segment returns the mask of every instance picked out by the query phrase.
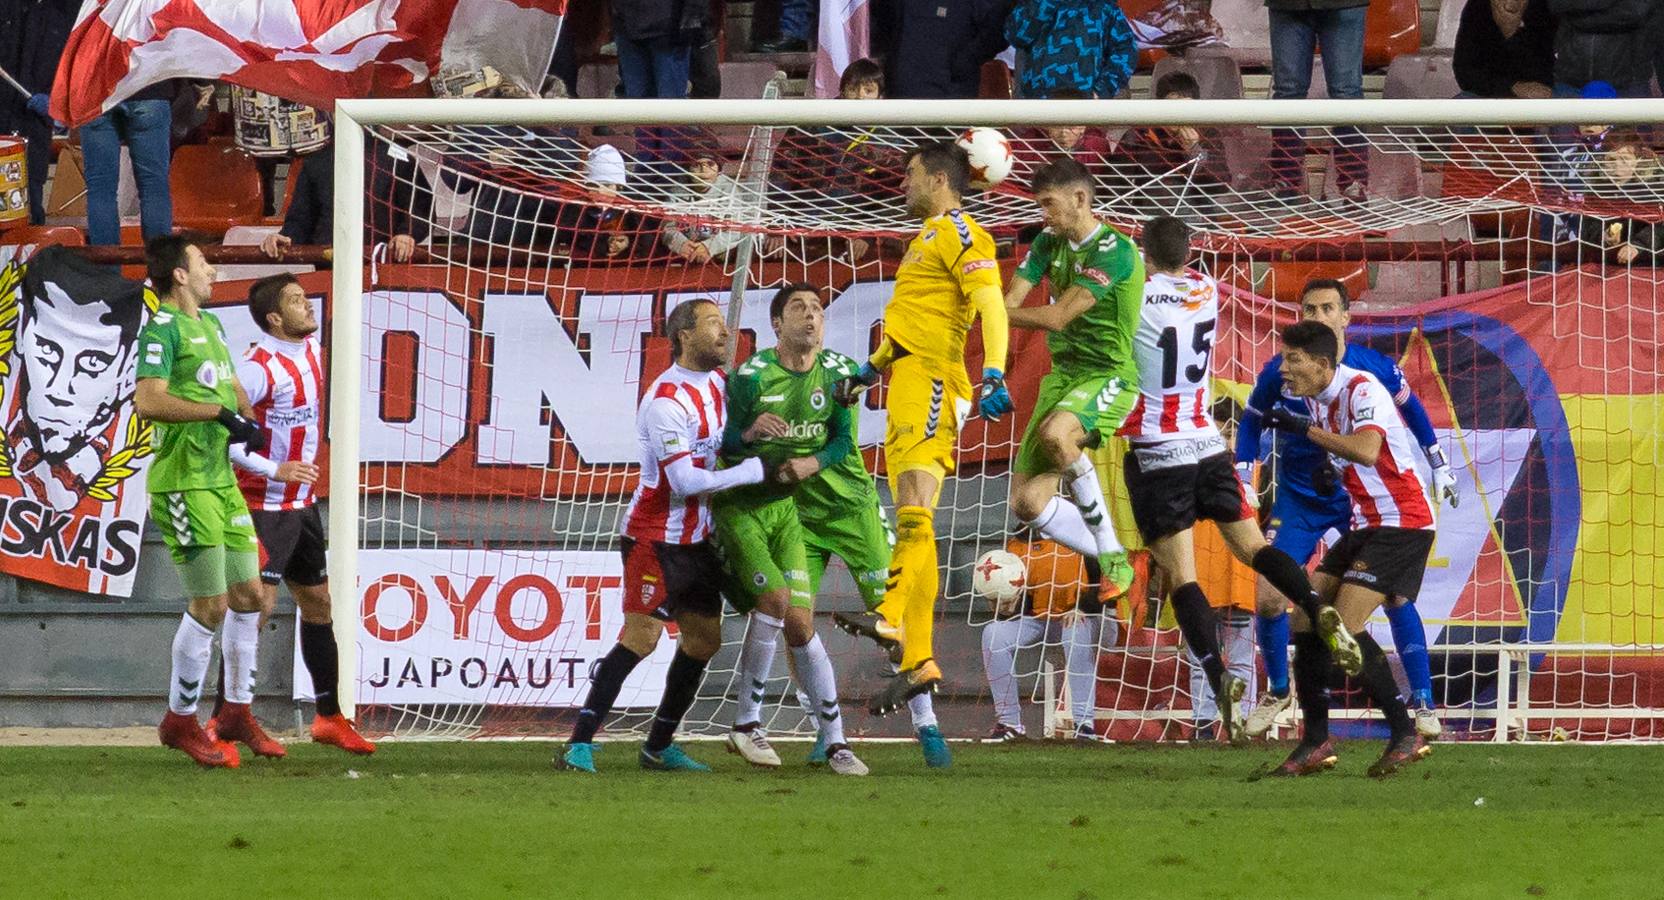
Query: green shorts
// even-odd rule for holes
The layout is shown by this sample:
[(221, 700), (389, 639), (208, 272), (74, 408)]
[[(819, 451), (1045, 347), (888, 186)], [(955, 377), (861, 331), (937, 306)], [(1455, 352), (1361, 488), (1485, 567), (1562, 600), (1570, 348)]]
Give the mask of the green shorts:
[(868, 508), (837, 518), (821, 521), (807, 520), (803, 522), (803, 538), (808, 558), (810, 591), (817, 596), (826, 567), (832, 556), (840, 557), (849, 569), (867, 609), (874, 610), (883, 601), (895, 532), (876, 503)]
[(730, 579), (728, 600), (741, 615), (751, 612), (761, 595), (784, 588), (790, 591), (789, 603), (796, 608), (813, 609), (813, 599), (806, 564), (803, 531), (794, 501), (788, 497), (757, 505), (750, 503), (713, 504), (713, 512), (717, 544)]
[(251, 516), (242, 495), (235, 485), (221, 487), (152, 494), (152, 516), (191, 597), (207, 597), (225, 593), (227, 585), (258, 578), (259, 548)]
[(1031, 476), (1053, 471), (1054, 467), (1046, 457), (1037, 437), (1040, 426), (1054, 410), (1073, 414), (1088, 434), (1097, 429), (1107, 443), (1123, 423), (1135, 404), (1138, 393), (1136, 384), (1116, 376), (1101, 374), (1078, 375), (1054, 370), (1042, 378), (1033, 412), (1020, 443), (1014, 469), (1020, 474)]

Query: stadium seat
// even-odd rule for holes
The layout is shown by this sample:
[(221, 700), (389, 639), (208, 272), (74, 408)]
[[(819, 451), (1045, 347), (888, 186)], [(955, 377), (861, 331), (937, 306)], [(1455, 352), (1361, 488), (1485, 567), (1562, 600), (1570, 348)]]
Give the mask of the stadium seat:
[(1313, 279), (1326, 278), (1338, 279), (1345, 284), (1351, 297), (1361, 296), (1369, 287), (1368, 263), (1360, 262), (1273, 262), (1268, 264), (1263, 277), (1254, 292), (1282, 303), (1298, 304), (1304, 284)]
[(1452, 52), (1465, 3), (1448, 0), (1441, 3), (1432, 44), (1427, 49), (1437, 51)]
[(1414, 52), (1420, 47), (1420, 7), (1417, 0), (1371, 0), (1367, 17), (1364, 50), (1364, 63), (1366, 67), (1379, 68), (1389, 65), (1396, 56)]
[(1396, 56), (1388, 66), (1383, 89), (1383, 99), (1425, 98), (1446, 99), (1454, 97), (1460, 90), (1454, 74), (1452, 58), (1448, 55), (1412, 53)]
[(996, 59), (984, 63), (980, 71), (978, 99), (1011, 99), (1014, 94), (1014, 80), (1012, 70), (1003, 62)]
[[(250, 280), (284, 272), (297, 274), (315, 271), (315, 265), (274, 262), (262, 264), (216, 264), (216, 281)], [(221, 242), (223, 246), (259, 246), (265, 237), (278, 231), (280, 226), (271, 224), (233, 226), (226, 231)]]
[(586, 64), (580, 67), (577, 80), (577, 90), (579, 98), (610, 98), (621, 80), (616, 62)]
[(264, 217), (260, 175), (254, 161), (240, 150), (220, 145), (186, 145), (175, 151), (170, 173), (175, 225), (189, 230), (221, 234), (236, 224), (258, 222)]
[(748, 61), (746, 62), (724, 62), (720, 64), (721, 82), (721, 97), (735, 99), (755, 99), (760, 98), (767, 83), (779, 74), (784, 77), (778, 65), (772, 61)]
[(0, 230), (0, 245), (24, 245), (33, 244), (39, 246), (59, 245), (76, 247), (85, 246), (85, 236), (79, 228), (72, 226), (40, 226), (25, 225)]

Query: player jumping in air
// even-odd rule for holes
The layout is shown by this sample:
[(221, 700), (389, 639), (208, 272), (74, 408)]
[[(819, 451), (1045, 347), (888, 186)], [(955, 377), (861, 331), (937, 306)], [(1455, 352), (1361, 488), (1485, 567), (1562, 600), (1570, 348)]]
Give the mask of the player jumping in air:
[(341, 712), (337, 696), (339, 688), (338, 651), (332, 623), (331, 602), (326, 571), (326, 541), (313, 487), (319, 472), (316, 464), (322, 444), (324, 378), (316, 312), (295, 276), (285, 273), (257, 280), (249, 291), (249, 313), (264, 334), (236, 364), (237, 377), (252, 403), (253, 417), (269, 450), (263, 455), (233, 443), (230, 458), (242, 470), (238, 481), (251, 512), (263, 559), (259, 573), (265, 617), (275, 605), (277, 582), (285, 581), (299, 609), (300, 653), (314, 684), (316, 713), (310, 729), (313, 740), (359, 754), (373, 753), (376, 746), (363, 738)]
[[(725, 452), (748, 453), (770, 443), (794, 445), (813, 454), (782, 463), (782, 469), (812, 469), (792, 495), (797, 526), (781, 518), (773, 532), (787, 537), (796, 530), (802, 550), (786, 545), (773, 560), (806, 560), (806, 601), (797, 600), (796, 587), (783, 623), (799, 683), (803, 685), (819, 732), (811, 762), (828, 761), (839, 771), (836, 749), (844, 740), (830, 660), (812, 627), (812, 604), (831, 556), (843, 558), (869, 611), (882, 602), (890, 559), (890, 534), (874, 483), (856, 446), (855, 414), (828, 399), (836, 382), (858, 370), (855, 360), (823, 348), (824, 318), (818, 293), (808, 284), (783, 286), (770, 303), (771, 317), (779, 341), (775, 349), (759, 353), (737, 370), (730, 386), (730, 416), (725, 438), (737, 438), (742, 446), (735, 448), (725, 439)], [(740, 661), (742, 680), (736, 723), (754, 723), (760, 716), (761, 688), (779, 626), (765, 620), (758, 632), (759, 613), (754, 612)], [(768, 561), (740, 562), (749, 551), (731, 548), (730, 535), (752, 516), (729, 518), (729, 507), (744, 506), (738, 490), (714, 500), (718, 535), (741, 593), (750, 590), (757, 572), (769, 573)], [(946, 768), (952, 756), (936, 722), (931, 698), (926, 692), (907, 701), (927, 765)], [(760, 730), (738, 724), (729, 741), (752, 763), (779, 765)], [(818, 691), (808, 689), (815, 678), (825, 683)]]
[(1337, 363), (1341, 343), (1328, 325), (1308, 319), (1284, 330), (1282, 367), (1286, 392), (1307, 402), (1305, 413), (1279, 404), (1263, 415), (1264, 426), (1306, 439), (1334, 460), (1352, 511), (1350, 530), (1323, 556), (1314, 582), (1325, 603), (1314, 622), (1301, 612), (1295, 617), (1295, 682), (1304, 719), (1303, 740), (1274, 774), (1305, 775), (1334, 766), (1337, 756), (1328, 735), (1328, 669), (1317, 636), (1352, 636), (1335, 644), (1334, 660), (1349, 674), (1357, 676), (1390, 725), (1391, 737), (1385, 752), (1369, 769), (1370, 776), (1386, 776), (1427, 755), (1430, 751), (1412, 720), (1385, 655), (1365, 626), (1375, 610), (1396, 596), (1413, 600), (1423, 579), (1434, 536), (1433, 508), (1414, 465), (1412, 436), (1392, 396), (1375, 375)]
[(1226, 669), (1220, 650), (1218, 618), (1197, 581), (1193, 528), (1198, 517), (1213, 520), (1234, 555), (1316, 616), (1316, 596), (1302, 566), (1266, 542), (1232, 466), (1231, 455), (1211, 415), (1211, 359), (1218, 312), (1218, 290), (1213, 278), (1187, 268), (1192, 231), (1177, 217), (1159, 216), (1146, 222), (1142, 239), (1149, 273), (1134, 344), (1138, 371), (1138, 399), (1120, 432), (1130, 443), (1123, 463), (1134, 517), (1157, 565), (1166, 573), (1175, 616), (1186, 643), (1204, 671), (1219, 708), (1221, 736), (1234, 742), (1243, 739), (1243, 724), (1237, 708), (1247, 684)]
[[(1134, 573), (1117, 538), (1094, 465), (1084, 449), (1115, 433), (1134, 405), (1138, 372), (1131, 347), (1144, 291), (1144, 265), (1131, 239), (1092, 214), (1093, 180), (1085, 166), (1068, 157), (1043, 165), (1032, 177), (1032, 190), (1046, 227), (1036, 238), (1004, 292), (1011, 327), (1046, 331), (1053, 366), (1041, 382), (1036, 406), (1020, 444), (1009, 482), (1011, 510), (1035, 531), (1084, 555), (1090, 579), (1104, 582), (1097, 596), (1082, 597), (1081, 612), (1092, 615), (1128, 590)], [(1023, 301), (1043, 278), (1049, 282), (1053, 302), (1041, 307), (1022, 307)], [(1060, 483), (1067, 485), (1072, 502), (1059, 495)]]
[(826, 762), (840, 775), (866, 775), (868, 770), (846, 744), (833, 666), (813, 626), (814, 591), (810, 583), (802, 509), (849, 504), (838, 492), (842, 485), (819, 476), (856, 454), (850, 410), (831, 400), (832, 385), (857, 369), (846, 357), (820, 349), (824, 325), (821, 298), (810, 284), (790, 284), (777, 291), (770, 304), (770, 319), (778, 339), (776, 348), (758, 352), (736, 370), (729, 384), (729, 403), (722, 447), (724, 462), (732, 465), (755, 455), (776, 466), (779, 477), (770, 483), (726, 491), (712, 499), (716, 538), (732, 580), (729, 595), (737, 610), (750, 618), (738, 665), (740, 684), (729, 748), (754, 765), (777, 768), (781, 762), (760, 726), (762, 702), (779, 635), (784, 631), (797, 678), (825, 740)]
[[(1275, 546), (1300, 562), (1310, 560), (1321, 538), (1332, 530), (1344, 534), (1350, 526), (1351, 510), (1346, 491), (1339, 489), (1335, 471), (1322, 450), (1300, 436), (1276, 436), (1274, 498), (1266, 533)], [(1342, 365), (1371, 373), (1384, 387), (1429, 461), (1435, 495), (1454, 505), (1459, 501), (1455, 478), (1425, 410), (1392, 360), (1374, 350), (1346, 343), (1345, 329), (1349, 321), (1349, 297), (1343, 282), (1321, 278), (1306, 284), (1301, 299), (1302, 317), (1331, 327), (1343, 352)], [(1258, 635), (1268, 677), (1268, 689), (1247, 719), (1248, 736), (1262, 736), (1290, 704), (1288, 654), (1290, 625), (1285, 602), (1260, 585)], [(1442, 728), (1434, 709), (1431, 673), (1424, 625), (1411, 598), (1395, 598), (1385, 607), (1391, 633), (1410, 684), (1418, 731), (1428, 738), (1437, 737)], [(1239, 428), (1235, 457), (1238, 474), (1257, 503), (1251, 482), (1254, 463), (1260, 455), (1262, 417), (1277, 404), (1303, 412), (1304, 400), (1286, 398), (1280, 358), (1274, 357), (1260, 373)]]
[(953, 471), (956, 437), (974, 396), (965, 372), (965, 337), (980, 313), (985, 367), (973, 400), (980, 416), (994, 421), (1013, 409), (1004, 379), (1009, 331), (992, 237), (958, 208), (971, 176), (966, 152), (948, 141), (917, 147), (907, 155), (906, 192), (908, 212), (923, 221), (922, 231), (911, 241), (896, 276), (895, 292), (885, 310), (883, 342), (857, 373), (839, 383), (838, 400), (848, 406), (885, 371), (889, 373), (885, 459), (897, 513), (897, 539), (884, 601), (875, 613), (833, 616), (840, 627), (888, 646), (901, 643), (900, 673), (869, 704), (869, 711), (882, 716), (898, 710), (913, 696), (936, 690), (943, 676), (933, 657), (932, 629), (940, 577), (932, 515), (945, 476)]
[(729, 469), (715, 469), (726, 415), (725, 380), (718, 368), (727, 358), (730, 335), (717, 304), (704, 299), (684, 301), (666, 317), (665, 334), (670, 339), (674, 364), (647, 387), (635, 421), (641, 457), (640, 479), (622, 521), (621, 552), (624, 562), (624, 625), (616, 645), (592, 669), (591, 685), (560, 767), (594, 773), (594, 738), (632, 669), (655, 648), (667, 620), (679, 627), (677, 650), (667, 670), (664, 692), (638, 759), (642, 768), (656, 770), (709, 771), (671, 742), (694, 698), (708, 662), (721, 644), (722, 566), (711, 540), (710, 494), (765, 481), (764, 462), (754, 456)]
[(262, 430), (247, 416), (253, 411), (237, 379), (220, 320), (201, 307), (210, 297), (215, 272), (196, 245), (172, 235), (153, 238), (146, 247), (147, 274), (162, 303), (140, 334), (135, 404), (138, 414), (155, 423), (155, 454), (147, 478), (153, 514), (191, 600), (173, 641), (168, 711), (159, 728), (160, 741), (208, 767), (235, 765), (234, 758), (204, 732), (196, 717), (216, 628), (225, 620), (221, 644), (228, 675), (227, 700), (217, 724), (221, 741), (243, 741), (259, 756), (282, 757), (285, 748), (267, 736), (251, 714), (261, 602), (256, 539), (247, 505), (238, 490), (228, 454), (228, 442), (242, 443), (253, 452), (264, 448)]

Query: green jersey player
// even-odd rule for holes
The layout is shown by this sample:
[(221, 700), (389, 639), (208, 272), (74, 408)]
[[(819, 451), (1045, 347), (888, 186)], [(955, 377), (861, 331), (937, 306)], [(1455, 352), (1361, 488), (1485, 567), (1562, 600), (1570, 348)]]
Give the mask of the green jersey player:
[[(244, 741), (259, 755), (281, 757), (284, 748), (267, 736), (250, 714), (261, 608), (257, 545), (250, 513), (237, 486), (228, 454), (228, 442), (244, 443), (251, 451), (265, 447), (263, 433), (249, 417), (251, 404), (236, 377), (223, 326), (203, 305), (210, 297), (215, 272), (198, 247), (175, 235), (152, 239), (146, 247), (147, 274), (161, 305), (140, 333), (135, 403), (138, 414), (154, 423), (154, 458), (147, 477), (153, 514), (191, 600), (173, 641), (168, 711), (158, 731), (163, 744), (181, 750), (206, 767), (237, 765), (232, 739)], [(224, 619), (221, 645), (228, 675), (227, 702), (217, 721), (218, 739), (205, 733), (195, 715), (209, 660), (213, 634)]]
[[(1085, 555), (1089, 572), (1101, 568), (1102, 592), (1091, 605), (1112, 600), (1129, 589), (1134, 575), (1115, 533), (1095, 467), (1083, 449), (1115, 434), (1132, 409), (1139, 392), (1131, 341), (1138, 325), (1145, 281), (1143, 260), (1131, 239), (1092, 214), (1093, 180), (1082, 164), (1065, 157), (1037, 169), (1031, 186), (1046, 226), (1013, 276), (1004, 295), (1012, 327), (1046, 331), (1053, 367), (1041, 382), (1034, 412), (1021, 441), (1009, 484), (1011, 510), (1036, 531)], [(1042, 279), (1049, 281), (1052, 301), (1043, 307), (1023, 307), (1023, 301)], [(1060, 484), (1066, 484), (1074, 502), (1059, 497)]]

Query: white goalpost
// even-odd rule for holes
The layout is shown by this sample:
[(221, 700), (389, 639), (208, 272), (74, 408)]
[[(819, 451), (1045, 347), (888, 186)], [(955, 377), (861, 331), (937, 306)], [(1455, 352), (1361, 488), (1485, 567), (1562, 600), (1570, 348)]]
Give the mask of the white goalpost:
[[(668, 361), (658, 327), (677, 302), (707, 296), (725, 307), (741, 356), (772, 345), (767, 300), (783, 284), (808, 281), (827, 297), (826, 346), (862, 358), (876, 339), (894, 270), (917, 227), (902, 197), (900, 162), (908, 148), (984, 124), (1010, 137), (1018, 171), (995, 190), (966, 197), (966, 210), (998, 239), (1006, 277), (1040, 224), (1026, 174), (1067, 149), (1052, 132), (1083, 126), (1105, 130), (1117, 149), (1093, 163), (1099, 215), (1130, 235), (1158, 211), (1183, 216), (1197, 229), (1197, 261), (1224, 289), (1213, 363), (1217, 417), (1233, 423), (1308, 278), (1338, 278), (1355, 297), (1348, 339), (1392, 356), (1426, 406), (1460, 483), (1461, 504), (1443, 509), (1420, 607), (1446, 735), (1460, 739), (1646, 740), (1664, 736), (1664, 571), (1657, 537), (1664, 508), (1664, 355), (1659, 334), (1664, 248), (1664, 100), (1075, 101), (563, 100), (341, 100), (335, 109), (333, 277), (330, 289), (328, 522), (343, 712), (390, 736), (562, 735), (622, 618), (615, 524), (635, 479), (633, 417), (639, 392)], [(943, 584), (937, 640), (950, 685), (940, 705), (949, 736), (970, 737), (993, 723), (980, 634), (995, 613), (970, 590), (970, 563), (1018, 532), (1004, 495), (1026, 401), (1049, 364), (1041, 335), (1014, 336), (1012, 372), (1020, 422), (968, 427), (938, 512)], [(1099, 732), (1119, 741), (1186, 739), (1200, 721), (1177, 633), (1156, 602), (1137, 596), (1109, 611), (1116, 637), (1100, 641), (1089, 687)], [(1049, 732), (1086, 681), (1069, 684), (1055, 643), (1018, 649), (1010, 674)], [(879, 654), (824, 629), (855, 734), (893, 737), (906, 729), (860, 715), (858, 704), (886, 675)], [(686, 727), (712, 735), (728, 727), (739, 623), (731, 621)], [(627, 683), (611, 732), (637, 729), (655, 701), (667, 654), (650, 656)], [(782, 662), (770, 684), (764, 723), (775, 733), (809, 733)], [(874, 399), (859, 409), (860, 447), (882, 485), (883, 409)], [(1252, 611), (1253, 580), (1220, 561), (1209, 598)], [(819, 612), (859, 607), (850, 576), (834, 564), (816, 603)], [(1124, 504), (1117, 447), (1100, 448), (1108, 495)], [(419, 250), (407, 264), (376, 250), (392, 234), (409, 235)], [(720, 174), (699, 179), (690, 162), (708, 157)]]

